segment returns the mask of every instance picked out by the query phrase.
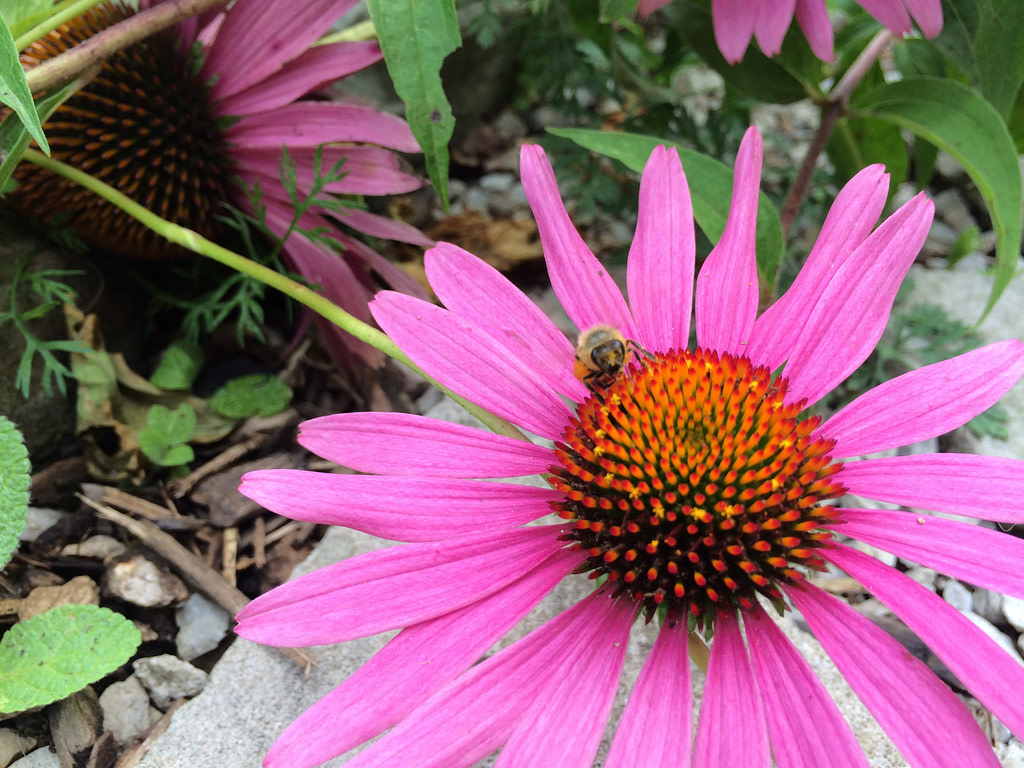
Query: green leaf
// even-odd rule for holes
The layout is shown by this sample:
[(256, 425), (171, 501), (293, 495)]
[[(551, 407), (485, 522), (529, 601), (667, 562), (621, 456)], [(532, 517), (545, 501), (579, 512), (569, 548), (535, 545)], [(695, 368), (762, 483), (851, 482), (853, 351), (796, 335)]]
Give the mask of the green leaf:
[(30, 465), (27, 451), (21, 434), (15, 425), (4, 416), (0, 414), (0, 571), (5, 567), (18, 544), (18, 537), (24, 529), (26, 513), (29, 501)]
[(602, 23), (609, 24), (619, 20), (632, 12), (637, 7), (639, 0), (600, 0), (599, 5), (599, 18)]
[(854, 106), (855, 114), (864, 117), (877, 117), (914, 132), (958, 160), (976, 185), (989, 210), (997, 237), (997, 263), (993, 288), (982, 317), (990, 311), (1012, 277), (1016, 268), (1022, 233), (1022, 181), (1016, 151), (1006, 126), (999, 114), (987, 101), (966, 86), (954, 81), (928, 77), (915, 77), (877, 87), (859, 96)]
[(0, 23), (0, 101), (13, 109), (31, 135), (48, 156), (50, 152), (26, 79), (10, 29), (6, 23)]
[(192, 448), (186, 444), (192, 436), (196, 426), (196, 413), (189, 405), (183, 404), (173, 410), (158, 404), (152, 406), (148, 411), (146, 428), (141, 429), (138, 436), (140, 448), (154, 463), (163, 466), (176, 466), (190, 462), (195, 457)]
[(254, 374), (231, 380), (217, 391), (208, 402), (218, 413), (229, 418), (238, 419), (249, 418), (256, 415), (269, 416), (278, 413), (287, 407), (292, 397), (292, 392), (288, 385), (273, 376), (261, 374)]
[[(0, 166), (0, 191), (5, 191), (15, 168), (20, 161), (32, 137), (26, 129), (24, 123), (13, 113), (9, 113), (0, 125), (0, 148), (6, 153)], [(64, 101), (76, 92), (81, 82), (76, 80), (65, 85), (55, 92), (40, 99), (34, 108), (41, 122), (45, 122)]]
[[(590, 150), (614, 158), (636, 172), (641, 172), (651, 152), (658, 145), (674, 146), (679, 153), (687, 177), (696, 222), (712, 243), (716, 243), (723, 233), (731, 203), (733, 180), (733, 170), (718, 161), (660, 138), (626, 133), (579, 129), (561, 129), (549, 128), (549, 133), (569, 139)], [(756, 248), (759, 274), (763, 285), (773, 285), (783, 250), (783, 239), (778, 215), (769, 199), (761, 192), (758, 203)]]
[(890, 196), (906, 177), (908, 168), (907, 151), (899, 128), (891, 123), (876, 119), (849, 118), (840, 120), (827, 143), (827, 153), (843, 184), (866, 166), (875, 163), (883, 164), (890, 175)]
[(203, 359), (202, 352), (198, 345), (187, 341), (176, 341), (166, 349), (157, 368), (150, 379), (152, 384), (165, 390), (184, 391), (190, 388), (201, 367)]
[(454, 118), (443, 89), (440, 72), (444, 59), (462, 44), (453, 0), (368, 0), (368, 9), (396, 92), (406, 105), (406, 116), (413, 134), (424, 152), (428, 174), (447, 213), (449, 205), (448, 188), (449, 141), (454, 129)]
[(141, 642), (140, 632), (127, 618), (106, 608), (92, 605), (62, 605), (15, 625), (0, 639), (0, 713), (11, 714), (48, 704), (66, 697), (109, 674), (128, 661)]

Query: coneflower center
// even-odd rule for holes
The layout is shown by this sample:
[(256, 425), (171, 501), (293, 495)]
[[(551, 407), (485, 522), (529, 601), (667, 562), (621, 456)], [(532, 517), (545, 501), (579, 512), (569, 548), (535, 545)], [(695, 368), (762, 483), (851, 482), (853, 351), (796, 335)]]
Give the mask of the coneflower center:
[(777, 603), (782, 596), (778, 585), (802, 579), (801, 568), (822, 568), (817, 551), (831, 536), (821, 526), (835, 521), (834, 509), (819, 502), (841, 496), (845, 489), (832, 479), (840, 467), (828, 455), (835, 443), (813, 436), (821, 418), (799, 418), (804, 402), (786, 403), (786, 379), (771, 380), (770, 371), (743, 358), (699, 350), (635, 357), (633, 363), (608, 388), (583, 401), (555, 451), (559, 464), (552, 467), (551, 484), (566, 496), (555, 508), (560, 516), (576, 524), (564, 537), (587, 556), (580, 570), (605, 579), (615, 594), (635, 600), (648, 618), (662, 605), (703, 625), (717, 609), (750, 607), (758, 593)]

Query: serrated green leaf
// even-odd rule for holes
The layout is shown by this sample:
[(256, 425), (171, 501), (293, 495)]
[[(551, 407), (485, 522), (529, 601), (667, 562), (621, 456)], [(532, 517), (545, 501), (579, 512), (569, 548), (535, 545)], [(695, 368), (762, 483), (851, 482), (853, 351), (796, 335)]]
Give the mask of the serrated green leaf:
[(928, 77), (915, 77), (877, 87), (859, 96), (854, 107), (857, 115), (887, 120), (922, 137), (958, 160), (977, 187), (989, 210), (997, 237), (997, 263), (992, 291), (982, 317), (990, 311), (1015, 272), (1022, 236), (1022, 183), (1016, 151), (1006, 126), (999, 114), (987, 101), (966, 86), (954, 81)]
[(368, 9), (396, 92), (406, 105), (406, 116), (413, 134), (423, 151), (429, 176), (446, 212), (449, 206), (448, 191), (449, 142), (454, 129), (454, 118), (443, 89), (440, 72), (444, 59), (462, 44), (453, 0), (368, 0)]
[(184, 340), (172, 343), (164, 352), (159, 363), (150, 380), (153, 385), (165, 390), (180, 391), (188, 390), (198, 374), (203, 360), (202, 351), (198, 345)]
[[(675, 147), (679, 153), (687, 177), (696, 222), (712, 243), (716, 243), (723, 233), (731, 203), (734, 170), (718, 161), (661, 138), (625, 133), (579, 129), (561, 129), (549, 128), (549, 133), (569, 139), (588, 149), (618, 160), (634, 171), (641, 172), (654, 148), (660, 144)], [(783, 250), (783, 239), (778, 215), (769, 199), (761, 192), (758, 203), (756, 248), (759, 276), (763, 285), (773, 285)]]
[(27, 451), (21, 433), (14, 424), (5, 417), (0, 414), (0, 571), (5, 567), (17, 546), (19, 536), (24, 529), (26, 513), (29, 500), (30, 464)]
[(249, 418), (256, 415), (269, 416), (284, 410), (291, 401), (292, 391), (286, 384), (275, 377), (262, 374), (255, 374), (231, 380), (217, 391), (208, 402), (218, 413), (229, 418), (238, 419)]
[(28, 85), (10, 29), (6, 23), (0, 23), (0, 101), (13, 109), (31, 135), (47, 155), (51, 152), (42, 130), (42, 126)]
[(148, 410), (146, 427), (140, 430), (138, 437), (140, 448), (153, 462), (161, 466), (175, 466), (189, 462), (195, 457), (191, 447), (186, 444), (192, 436), (196, 426), (196, 413), (189, 405), (182, 404), (173, 410), (158, 404), (153, 406)]
[(92, 605), (62, 605), (15, 625), (0, 639), (0, 713), (11, 714), (57, 701), (70, 695), (110, 673), (129, 660), (141, 642), (140, 632), (127, 618), (106, 608)]

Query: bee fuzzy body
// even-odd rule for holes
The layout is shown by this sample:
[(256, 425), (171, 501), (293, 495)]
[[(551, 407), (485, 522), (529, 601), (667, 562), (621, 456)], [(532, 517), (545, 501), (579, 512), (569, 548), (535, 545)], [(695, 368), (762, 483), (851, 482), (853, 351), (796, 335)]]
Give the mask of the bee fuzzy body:
[(630, 358), (630, 344), (619, 330), (607, 325), (595, 325), (581, 333), (575, 352), (574, 373), (591, 391), (607, 389), (621, 373)]

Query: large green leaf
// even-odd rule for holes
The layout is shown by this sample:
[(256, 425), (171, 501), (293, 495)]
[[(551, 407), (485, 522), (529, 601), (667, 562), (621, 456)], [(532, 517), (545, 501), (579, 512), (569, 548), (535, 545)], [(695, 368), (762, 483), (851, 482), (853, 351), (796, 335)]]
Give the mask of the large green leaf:
[[(696, 222), (712, 243), (718, 242), (724, 230), (730, 207), (733, 182), (733, 170), (718, 161), (660, 138), (634, 134), (578, 129), (558, 129), (550, 128), (548, 132), (571, 140), (588, 149), (618, 160), (634, 171), (641, 171), (654, 148), (660, 144), (676, 147), (686, 172)], [(778, 215), (768, 198), (762, 192), (759, 196), (756, 246), (759, 275), (763, 285), (772, 285), (783, 252), (783, 239)]]
[[(4, 152), (3, 160), (0, 164), (0, 191), (5, 190), (13, 172), (23, 155), (32, 137), (26, 129), (24, 124), (12, 111), (0, 124), (0, 148)], [(64, 101), (76, 92), (80, 84), (80, 80), (75, 80), (39, 100), (34, 108), (40, 122), (45, 122)]]
[(876, 119), (847, 118), (839, 121), (828, 140), (827, 153), (841, 180), (845, 182), (866, 166), (875, 163), (883, 164), (890, 175), (890, 198), (898, 185), (906, 178), (908, 167), (907, 152), (900, 129), (891, 123)]
[(1022, 232), (1022, 183), (1016, 150), (1006, 126), (999, 114), (988, 102), (968, 87), (954, 81), (928, 77), (915, 77), (877, 87), (858, 96), (854, 108), (856, 116), (877, 118), (891, 122), (922, 137), (958, 160), (976, 185), (989, 210), (997, 237), (997, 264), (993, 288), (983, 316), (992, 308), (1016, 270)]
[(445, 58), (462, 44), (453, 0), (368, 0), (368, 8), (384, 55), (387, 68), (397, 93), (406, 105), (406, 116), (412, 131), (424, 153), (429, 176), (446, 210), (448, 206), (448, 144), (454, 129), (454, 118), (442, 86), (440, 71)]
[(41, 123), (34, 104), (11, 32), (7, 24), (0, 20), (0, 101), (13, 109), (31, 135), (48, 156), (50, 150), (42, 129)]
[(24, 528), (29, 499), (30, 465), (26, 448), (20, 433), (14, 424), (5, 417), (0, 414), (0, 570), (6, 565), (17, 545), (19, 536)]

